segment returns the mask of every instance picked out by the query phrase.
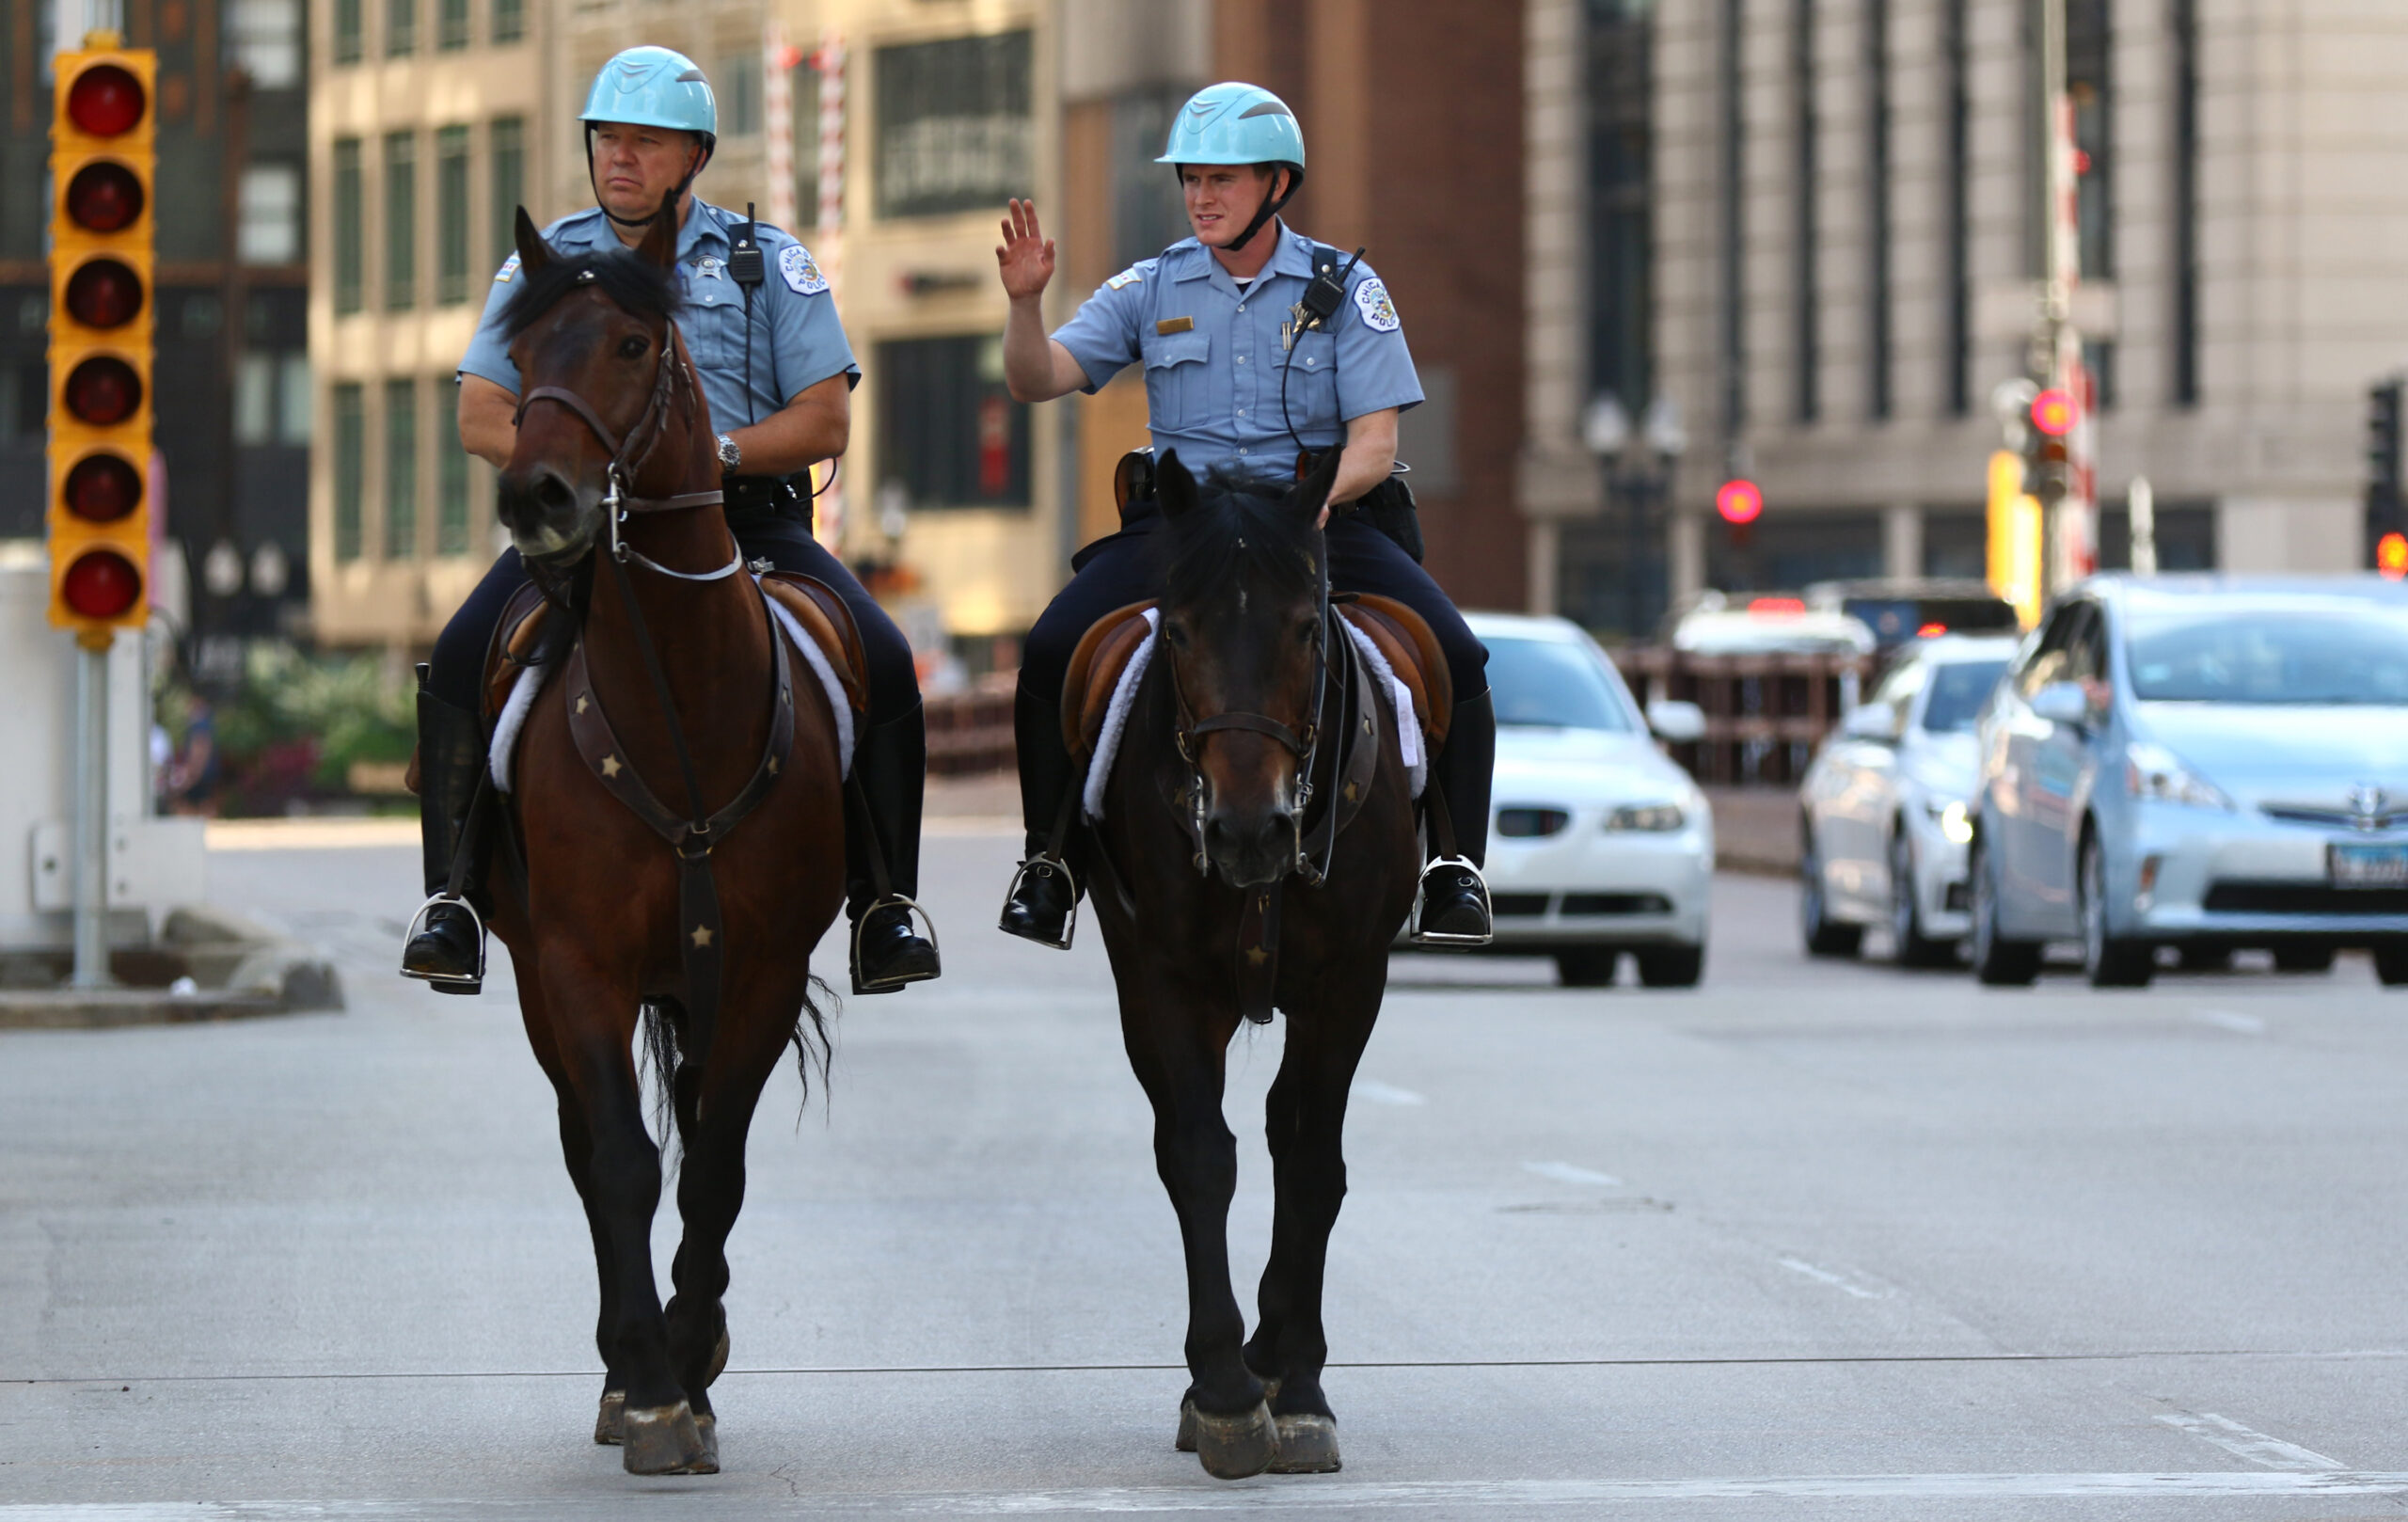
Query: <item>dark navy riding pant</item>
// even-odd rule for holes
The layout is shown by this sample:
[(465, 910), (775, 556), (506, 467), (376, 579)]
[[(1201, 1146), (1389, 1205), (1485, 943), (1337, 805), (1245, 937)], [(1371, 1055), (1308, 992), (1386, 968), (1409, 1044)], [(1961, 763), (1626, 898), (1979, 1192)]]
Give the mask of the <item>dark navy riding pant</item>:
[[(776, 569), (812, 576), (832, 588), (852, 612), (865, 652), (870, 691), (870, 724), (879, 726), (907, 714), (920, 700), (911, 649), (900, 630), (844, 564), (816, 542), (800, 515), (782, 515), (730, 525), (747, 561), (768, 559)], [(447, 625), (436, 643), (431, 661), (430, 690), (441, 700), (472, 712), (479, 710), (483, 662), (510, 596), (530, 579), (515, 547), (504, 551)]]

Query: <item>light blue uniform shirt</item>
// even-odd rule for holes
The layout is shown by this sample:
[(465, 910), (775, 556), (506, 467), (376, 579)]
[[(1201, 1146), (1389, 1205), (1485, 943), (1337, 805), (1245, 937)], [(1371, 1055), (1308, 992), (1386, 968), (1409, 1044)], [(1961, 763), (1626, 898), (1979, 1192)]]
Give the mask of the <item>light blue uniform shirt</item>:
[(1286, 374), (1286, 412), (1303, 444), (1316, 452), (1343, 442), (1346, 420), (1388, 407), (1407, 409), (1424, 399), (1394, 305), (1369, 263), (1357, 263), (1348, 278), (1347, 297), (1323, 331), (1301, 335), (1291, 349), (1282, 348), (1282, 330), (1312, 275), (1312, 242), (1282, 225), (1279, 246), (1261, 272), (1243, 290), (1214, 256), (1191, 237), (1108, 279), (1054, 336), (1085, 370), (1090, 393), (1128, 364), (1144, 362), (1152, 438), (1158, 455), (1175, 449), (1184, 466), (1200, 478), (1212, 467), (1271, 482), (1292, 479), (1296, 448), (1281, 417), (1281, 382)]
[[(751, 373), (746, 373), (745, 307), (742, 291), (728, 273), (727, 260), (742, 218), (696, 198), (679, 234), (676, 262), (685, 301), (676, 321), (702, 382), (715, 431), (726, 433), (770, 417), (806, 388), (840, 373), (858, 385), (860, 373), (824, 277), (801, 244), (767, 223), (756, 229), (767, 274), (752, 299)], [(495, 382), (516, 395), (523, 390), (499, 316), (513, 292), (520, 260), (514, 252), (498, 272), (479, 325), (458, 370)], [(561, 219), (544, 230), (546, 241), (564, 255), (619, 246), (605, 213), (597, 207)]]

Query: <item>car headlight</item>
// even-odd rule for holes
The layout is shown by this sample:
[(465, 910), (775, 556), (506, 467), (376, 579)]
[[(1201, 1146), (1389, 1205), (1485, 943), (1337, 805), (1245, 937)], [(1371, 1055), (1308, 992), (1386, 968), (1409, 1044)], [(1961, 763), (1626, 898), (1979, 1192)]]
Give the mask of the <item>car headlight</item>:
[(1671, 832), (1680, 830), (1687, 820), (1680, 804), (1669, 802), (1618, 807), (1609, 812), (1605, 822), (1605, 829), (1610, 832)]
[(2233, 806), (2229, 799), (2164, 747), (2149, 741), (2135, 741), (2127, 747), (2127, 786), (2134, 798), (2199, 807), (2230, 810)]
[(1926, 813), (1944, 839), (1953, 845), (1966, 845), (1972, 839), (1973, 829), (1970, 809), (1962, 800), (1945, 802), (1926, 801)]

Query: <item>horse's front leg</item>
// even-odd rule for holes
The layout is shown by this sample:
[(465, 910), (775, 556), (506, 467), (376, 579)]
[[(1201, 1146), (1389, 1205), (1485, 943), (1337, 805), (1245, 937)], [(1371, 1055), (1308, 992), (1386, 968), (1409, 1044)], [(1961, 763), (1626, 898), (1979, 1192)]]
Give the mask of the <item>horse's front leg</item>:
[(1334, 1417), (1320, 1381), (1327, 1356), (1323, 1303), (1327, 1245), (1347, 1188), (1341, 1134), (1351, 1082), (1376, 1015), (1380, 992), (1375, 987), (1369, 1000), (1350, 996), (1321, 1003), (1301, 1015), (1291, 1010), (1282, 1065), (1266, 1101), (1266, 1133), (1274, 1167), (1275, 1220), (1271, 1251), (1259, 1291), (1259, 1324), (1244, 1351), (1247, 1363), (1271, 1387), (1280, 1451), (1274, 1468), (1279, 1472), (1328, 1472), (1340, 1467)]
[(606, 1276), (616, 1288), (613, 1322), (602, 1330), (606, 1363), (624, 1381), (623, 1463), (633, 1473), (694, 1472), (706, 1455), (683, 1387), (672, 1372), (651, 1256), (650, 1229), (661, 1189), (660, 1158), (644, 1121), (632, 1047), (637, 1001), (632, 986), (602, 974), (579, 945), (553, 943), (541, 948), (541, 972), (560, 1056), (583, 1111), (588, 1140), (590, 1199), (601, 1221)]
[(1180, 1219), (1189, 1287), (1190, 1315), (1185, 1349), (1192, 1383), (1182, 1406), (1182, 1435), (1192, 1428), (1200, 1460), (1208, 1472), (1225, 1480), (1262, 1473), (1276, 1455), (1275, 1434), (1261, 1385), (1241, 1356), (1244, 1319), (1236, 1301), (1228, 1260), (1227, 1220), (1236, 1183), (1236, 1146), (1222, 1111), (1226, 1050), (1236, 1017), (1208, 1011), (1159, 983), (1138, 1008), (1124, 1005), (1124, 1033), (1132, 1063), (1154, 1107), (1157, 1169)]

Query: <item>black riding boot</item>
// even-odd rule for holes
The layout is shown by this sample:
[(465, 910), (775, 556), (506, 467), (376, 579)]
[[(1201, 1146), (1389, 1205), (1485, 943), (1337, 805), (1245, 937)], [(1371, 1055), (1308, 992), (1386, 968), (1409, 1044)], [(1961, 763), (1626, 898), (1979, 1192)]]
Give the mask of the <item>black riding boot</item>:
[(1074, 766), (1062, 736), (1059, 705), (1020, 689), (1015, 697), (1016, 745), (1027, 852), (1010, 885), (998, 927), (1006, 933), (1057, 949), (1068, 949), (1071, 943), (1078, 886), (1053, 838), (1072, 788), (1077, 785)]
[[(484, 862), (483, 821), (491, 803), (479, 804), (479, 785), (487, 762), (487, 745), (480, 715), (453, 706), (431, 693), (422, 675), (417, 701), (423, 867), (429, 903), (419, 912), (400, 967), (403, 975), (427, 981), (439, 993), (470, 994), (481, 992), (484, 935), (479, 911), (471, 906), (482, 895)], [(450, 892), (455, 860), (464, 858), (465, 869), (456, 896)]]
[[(852, 767), (869, 818), (848, 821), (847, 906), (854, 928), (850, 962), (852, 989), (855, 994), (884, 993), (942, 975), (938, 947), (915, 925), (916, 897), (926, 767), (925, 710), (917, 702), (907, 714), (883, 724), (864, 727), (856, 749)], [(885, 881), (881, 893), (872, 851), (882, 852)]]
[(1453, 834), (1454, 857), (1444, 855), (1445, 841), (1432, 840), (1435, 856), (1423, 869), (1418, 912), (1411, 939), (1418, 943), (1468, 945), (1487, 943), (1494, 932), (1489, 895), (1478, 869), (1484, 861), (1495, 753), (1495, 720), (1491, 695), (1484, 690), (1479, 696), (1454, 705), (1446, 744), (1433, 761), (1430, 785), (1443, 801)]

